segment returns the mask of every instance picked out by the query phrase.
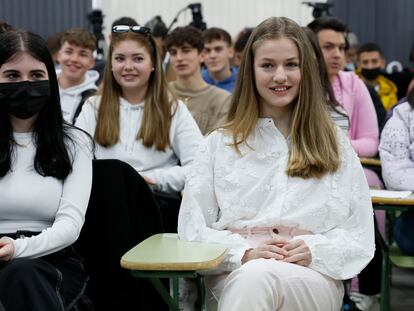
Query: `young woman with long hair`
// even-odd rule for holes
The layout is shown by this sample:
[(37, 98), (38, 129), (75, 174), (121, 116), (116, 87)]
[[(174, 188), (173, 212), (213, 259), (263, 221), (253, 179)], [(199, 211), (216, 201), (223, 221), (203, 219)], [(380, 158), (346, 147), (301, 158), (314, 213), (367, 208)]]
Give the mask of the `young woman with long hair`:
[(0, 120), (0, 309), (11, 310), (71, 310), (82, 303), (88, 278), (85, 273), (79, 256), (72, 245), (79, 236), (83, 224), (92, 184), (92, 141), (88, 135), (64, 122), (62, 118), (57, 78), (52, 58), (48, 51), (46, 43), (41, 37), (30, 32), (16, 31), (8, 31), (0, 35)]
[(135, 168), (146, 180), (150, 184), (157, 196), (164, 218), (165, 230), (176, 232), (179, 203), (174, 209), (162, 198), (178, 197), (177, 193), (183, 190), (185, 181), (185, 171), (193, 159), (197, 145), (202, 140), (202, 136), (194, 120), (185, 105), (176, 99), (169, 90), (163, 71), (161, 58), (148, 28), (140, 26), (115, 25), (113, 29), (106, 68), (104, 74), (101, 94), (87, 100), (78, 118), (76, 125), (85, 130), (93, 136), (97, 143), (96, 158), (101, 159), (115, 158), (126, 162)]
[(181, 239), (220, 243), (227, 246), (228, 254), (220, 267), (205, 277), (208, 305), (219, 310), (339, 310), (342, 304), (343, 288), (341, 280), (354, 276), (369, 262), (374, 252), (374, 236), (371, 201), (368, 186), (361, 166), (345, 133), (334, 125), (327, 110), (327, 97), (320, 80), (318, 67), (312, 47), (303, 29), (289, 18), (269, 18), (256, 27), (250, 37), (243, 54), (237, 84), (233, 94), (228, 123), (208, 136), (192, 166), (192, 174), (186, 185), (180, 212), (178, 231)]

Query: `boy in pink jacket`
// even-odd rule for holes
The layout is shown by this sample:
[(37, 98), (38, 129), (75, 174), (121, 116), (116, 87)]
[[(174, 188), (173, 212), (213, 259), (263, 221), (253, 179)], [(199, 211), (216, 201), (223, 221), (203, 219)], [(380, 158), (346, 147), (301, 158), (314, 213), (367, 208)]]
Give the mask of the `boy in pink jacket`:
[[(349, 127), (348, 132), (351, 143), (355, 151), (359, 157), (373, 157), (377, 155), (379, 142), (379, 132), (376, 111), (368, 90), (364, 83), (355, 73), (342, 71), (345, 64), (345, 51), (347, 44), (345, 38), (347, 27), (340, 20), (330, 17), (320, 17), (307, 26), (316, 33), (323, 55), (336, 100), (342, 105), (349, 117)], [(350, 296), (360, 310), (368, 310), (375, 301), (375, 295), (380, 292), (381, 278), (381, 266), (382, 258), (380, 249), (377, 247), (373, 259), (363, 271), (358, 276), (359, 284), (359, 293), (351, 293)], [(383, 184), (374, 171), (364, 169), (367, 180), (370, 187), (383, 188)], [(383, 222), (384, 216), (380, 215), (378, 227), (383, 227)]]

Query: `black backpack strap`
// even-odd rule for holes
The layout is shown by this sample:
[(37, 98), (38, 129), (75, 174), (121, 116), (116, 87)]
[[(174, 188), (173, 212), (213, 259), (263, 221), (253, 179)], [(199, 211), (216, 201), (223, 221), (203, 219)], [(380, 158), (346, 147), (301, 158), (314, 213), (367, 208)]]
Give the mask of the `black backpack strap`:
[(86, 100), (88, 98), (96, 93), (96, 89), (87, 89), (81, 93), (81, 100), (76, 109), (72, 122), (72, 124), (75, 124), (76, 120), (79, 115)]

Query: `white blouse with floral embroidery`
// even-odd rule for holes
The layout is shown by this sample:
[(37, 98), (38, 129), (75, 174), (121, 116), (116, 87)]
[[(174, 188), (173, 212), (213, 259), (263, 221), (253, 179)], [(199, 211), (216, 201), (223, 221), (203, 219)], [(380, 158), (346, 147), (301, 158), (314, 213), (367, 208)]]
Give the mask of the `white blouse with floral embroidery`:
[(256, 127), (247, 140), (248, 146), (244, 145), (240, 148), (242, 156), (231, 146), (232, 136), (222, 130), (216, 131), (209, 135), (201, 146), (192, 166), (187, 180), (179, 217), (178, 231), (180, 238), (187, 240), (221, 243), (228, 247), (228, 255), (220, 267), (216, 272), (233, 270), (240, 267), (243, 254), (250, 247), (248, 241), (238, 234), (230, 232), (228, 228), (240, 229), (244, 228), (285, 226), (299, 228), (313, 233), (294, 237), (294, 239), (303, 239), (311, 251), (312, 261), (309, 267), (335, 279), (348, 279), (356, 275), (366, 266), (373, 256), (375, 247), (374, 240), (373, 213), (369, 190), (361, 165), (347, 137), (337, 129), (342, 162), (337, 172), (325, 176), (321, 179), (305, 179), (287, 176), (285, 172), (289, 155), (289, 139), (285, 139), (270, 119), (263, 118), (258, 120)]
[(407, 101), (395, 107), (392, 116), (385, 125), (381, 135), (380, 148), (379, 147), (382, 169), (382, 174), (386, 185), (388, 189), (403, 190), (414, 190), (414, 110)]

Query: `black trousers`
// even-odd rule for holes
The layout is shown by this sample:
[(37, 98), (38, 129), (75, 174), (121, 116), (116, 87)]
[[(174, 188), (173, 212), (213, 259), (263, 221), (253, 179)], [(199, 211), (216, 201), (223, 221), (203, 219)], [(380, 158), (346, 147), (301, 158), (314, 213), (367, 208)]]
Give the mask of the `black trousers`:
[(374, 216), (375, 241), (375, 247), (376, 247), (373, 259), (370, 262), (360, 273), (358, 276), (359, 284), (359, 290), (361, 294), (370, 295), (375, 295), (381, 292), (381, 287), (382, 260), (383, 259), (381, 247), (380, 243), (378, 241), (379, 235), (380, 235), (375, 217)]
[(181, 197), (179, 193), (173, 194), (175, 195), (170, 195), (158, 192), (154, 192), (154, 197), (160, 211), (162, 219), (163, 224), (164, 232), (169, 233), (177, 233), (178, 219), (179, 212), (181, 203)]
[(88, 278), (84, 271), (81, 259), (72, 246), (70, 246), (62, 250), (52, 254), (37, 258), (19, 258), (0, 263), (0, 311), (26, 311), (89, 310), (93, 310), (93, 306), (86, 294), (86, 289)]

